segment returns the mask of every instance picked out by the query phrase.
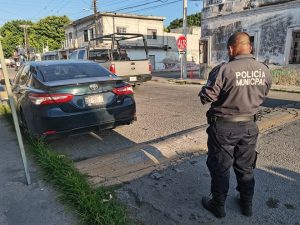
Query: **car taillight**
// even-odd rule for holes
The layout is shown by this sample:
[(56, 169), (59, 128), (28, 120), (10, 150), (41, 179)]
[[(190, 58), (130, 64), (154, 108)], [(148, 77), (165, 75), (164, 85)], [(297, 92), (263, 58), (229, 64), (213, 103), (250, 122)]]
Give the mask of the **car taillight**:
[(116, 72), (115, 64), (111, 64), (109, 69), (110, 71), (111, 72), (115, 74)]
[(46, 131), (42, 134), (46, 136), (55, 134), (58, 133), (54, 130), (50, 130)]
[(46, 105), (58, 103), (65, 103), (70, 101), (73, 99), (73, 95), (71, 94), (46, 94), (30, 93), (29, 96), (30, 100), (36, 105)]
[(112, 90), (112, 92), (116, 94), (117, 95), (128, 95), (133, 94), (133, 89), (131, 85), (127, 85), (125, 86), (119, 87)]
[(149, 64), (149, 72), (152, 72), (152, 64)]

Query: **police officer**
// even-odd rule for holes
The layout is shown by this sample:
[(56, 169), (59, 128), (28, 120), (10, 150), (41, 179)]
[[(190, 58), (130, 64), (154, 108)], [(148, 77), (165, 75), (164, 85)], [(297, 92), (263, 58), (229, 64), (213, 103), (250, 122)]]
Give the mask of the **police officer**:
[(271, 77), (270, 72), (267, 66), (255, 60), (252, 54), (252, 48), (249, 35), (244, 32), (237, 32), (230, 37), (227, 44), (228, 54), (230, 59), (228, 63), (224, 63), (214, 68), (210, 73), (207, 83), (201, 90), (199, 94), (202, 104), (211, 103), (211, 106), (207, 113), (207, 118), (209, 125), (207, 130), (208, 136), (208, 151), (207, 164), (211, 177), (211, 188), (212, 198), (204, 197), (202, 199), (203, 206), (217, 217), (225, 217), (226, 213), (224, 207), (229, 187), (230, 168), (233, 166), (237, 181), (237, 190), (240, 194), (239, 203), (243, 215), (248, 216), (252, 216), (252, 201), (255, 182), (253, 172), (255, 167), (257, 154), (255, 150), (258, 134), (258, 128), (255, 122), (257, 118), (259, 107), (268, 93), (271, 86)]

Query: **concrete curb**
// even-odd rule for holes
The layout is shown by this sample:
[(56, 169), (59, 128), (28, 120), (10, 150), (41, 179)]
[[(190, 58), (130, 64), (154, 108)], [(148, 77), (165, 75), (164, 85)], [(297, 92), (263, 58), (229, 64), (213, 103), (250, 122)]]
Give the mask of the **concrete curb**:
[[(271, 89), (272, 91), (276, 91), (292, 93), (300, 93), (300, 87), (296, 86), (287, 86), (277, 85), (273, 85)], [(171, 83), (173, 83), (183, 85), (188, 85), (186, 84), (193, 85), (204, 85), (206, 84), (206, 80), (188, 80), (168, 79), (167, 81)], [(159, 81), (158, 79), (157, 81)]]
[[(102, 185), (114, 185), (130, 181), (146, 175), (156, 170), (159, 170), (166, 167), (173, 161), (181, 158), (187, 155), (205, 153), (207, 148), (207, 138), (206, 129), (207, 125), (204, 125), (199, 128), (176, 136), (160, 141), (152, 142), (144, 144), (139, 144), (129, 148), (120, 150), (115, 153), (94, 158), (82, 161), (75, 164), (76, 168), (82, 173), (88, 176), (92, 184), (97, 186)], [(265, 133), (273, 129), (286, 123), (300, 119), (300, 110), (292, 108), (279, 108), (270, 112), (264, 113), (262, 120), (258, 122), (258, 126), (261, 132)]]

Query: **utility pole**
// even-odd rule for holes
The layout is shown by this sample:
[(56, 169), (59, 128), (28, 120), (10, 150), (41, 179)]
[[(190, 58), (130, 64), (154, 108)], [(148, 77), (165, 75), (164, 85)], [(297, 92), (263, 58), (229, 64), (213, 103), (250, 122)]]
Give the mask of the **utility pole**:
[[(183, 36), (187, 37), (187, 0), (183, 0)], [(187, 53), (187, 47), (186, 49), (182, 56), (182, 71), (183, 79), (186, 79), (187, 77), (187, 56), (186, 51)]]
[(94, 14), (95, 30), (95, 37), (98, 37), (99, 33), (98, 20), (97, 3), (97, 0), (93, 0), (93, 6)]
[(32, 27), (29, 25), (20, 25), (21, 28), (23, 28), (24, 34), (24, 45), (26, 57), (28, 60), (29, 52), (28, 53), (29, 49), (28, 37), (27, 28)]

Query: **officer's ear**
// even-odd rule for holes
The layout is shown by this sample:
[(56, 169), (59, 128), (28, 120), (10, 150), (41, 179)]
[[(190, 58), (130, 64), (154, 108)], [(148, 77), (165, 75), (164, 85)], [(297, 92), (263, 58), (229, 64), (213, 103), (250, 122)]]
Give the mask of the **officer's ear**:
[(232, 46), (229, 45), (228, 48), (227, 47), (229, 57), (232, 57), (233, 55), (234, 50)]
[(250, 47), (250, 53), (253, 54), (253, 47), (251, 43), (249, 49)]

